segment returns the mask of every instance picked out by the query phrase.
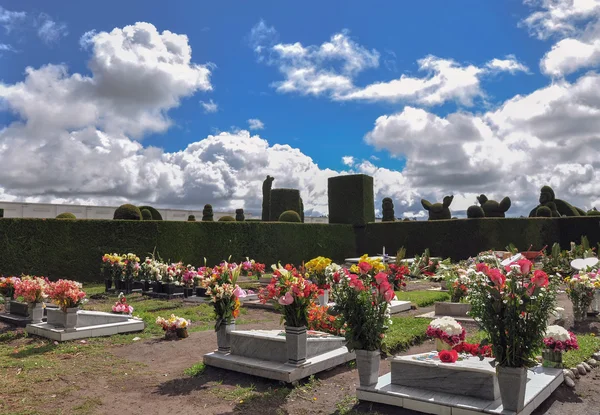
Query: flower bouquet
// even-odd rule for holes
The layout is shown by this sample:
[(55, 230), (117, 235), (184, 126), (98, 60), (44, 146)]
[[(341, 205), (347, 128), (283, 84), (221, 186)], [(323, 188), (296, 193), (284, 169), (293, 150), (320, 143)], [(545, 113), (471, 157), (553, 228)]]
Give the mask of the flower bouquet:
[(493, 357), (492, 350), (490, 345), (482, 345), (477, 343), (473, 343), (461, 342), (453, 347), (452, 350), (454, 350), (460, 354), (468, 354), (473, 356), (486, 357)]
[(562, 354), (567, 351), (579, 349), (577, 338), (574, 333), (571, 332), (560, 326), (554, 325), (547, 328), (543, 341), (544, 345), (544, 349), (542, 352), (543, 366), (546, 367), (562, 368)]
[(165, 339), (170, 340), (177, 338), (187, 338), (189, 335), (187, 329), (191, 323), (190, 321), (180, 317), (171, 314), (170, 318), (166, 319), (159, 316), (156, 320), (156, 324), (162, 327), (165, 332)]
[(567, 277), (563, 280), (567, 284), (566, 292), (573, 305), (574, 318), (576, 322), (583, 321), (590, 306), (594, 298), (595, 290), (600, 287), (600, 280), (599, 280), (596, 272), (581, 272), (571, 277)]
[(128, 305), (126, 297), (121, 292), (118, 297), (118, 301), (112, 306), (112, 312), (118, 314), (126, 314), (130, 315), (133, 313), (134, 309), (132, 306)]
[(122, 267), (122, 279), (126, 281), (131, 281), (129, 280), (137, 279), (139, 275), (140, 265), (140, 261), (139, 257), (131, 253), (123, 254), (121, 259)]
[(26, 303), (42, 303), (48, 296), (46, 292), (49, 284), (47, 278), (34, 276), (23, 276), (15, 285), (14, 294), (15, 298), (22, 297)]
[(319, 256), (305, 263), (304, 267), (309, 279), (315, 284), (316, 284), (319, 290), (324, 290), (330, 288), (330, 281), (326, 272), (327, 267), (332, 264), (332, 260), (321, 256)]
[(21, 280), (17, 277), (0, 277), (0, 296), (11, 299), (14, 298), (15, 286)]
[(323, 332), (337, 336), (344, 335), (345, 331), (342, 325), (339, 321), (339, 318), (328, 313), (329, 305), (321, 306), (313, 303), (309, 306), (308, 313), (308, 328), (314, 331)]
[(461, 269), (457, 269), (454, 278), (449, 278), (448, 280), (449, 284), (447, 286), (449, 290), (451, 297), (451, 302), (459, 302), (463, 299), (467, 297), (468, 293), (468, 288), (471, 282), (469, 277), (467, 271)]
[(465, 330), (453, 317), (443, 317), (431, 321), (426, 332), (427, 336), (436, 339), (436, 347), (438, 351), (444, 350), (448, 350), (464, 341), (466, 334)]
[(256, 279), (260, 279), (265, 270), (265, 265), (246, 258), (246, 261), (241, 263), (241, 275), (244, 276), (256, 277)]
[(62, 311), (65, 312), (69, 309), (77, 308), (85, 302), (86, 293), (82, 289), (82, 284), (74, 281), (61, 279), (55, 282), (49, 283), (45, 289), (46, 294), (53, 302), (57, 304)]
[(107, 292), (112, 286), (113, 280), (115, 283), (115, 288), (118, 280), (120, 281), (121, 277), (123, 264), (121, 255), (115, 253), (111, 254), (103, 254), (102, 259), (101, 270), (104, 275), (106, 287)]
[(215, 331), (219, 331), (222, 325), (232, 324), (239, 315), (240, 307), (240, 302), (239, 298), (243, 296), (243, 292), (237, 284), (237, 280), (240, 274), (240, 267), (233, 264), (233, 267), (226, 262), (213, 268), (211, 277), (205, 283), (207, 289), (206, 294), (209, 296), (214, 308), (216, 317)]

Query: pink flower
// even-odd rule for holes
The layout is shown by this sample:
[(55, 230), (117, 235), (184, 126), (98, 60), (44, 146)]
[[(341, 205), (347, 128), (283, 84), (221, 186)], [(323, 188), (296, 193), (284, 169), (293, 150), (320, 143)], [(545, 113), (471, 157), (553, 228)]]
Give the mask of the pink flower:
[(526, 259), (521, 259), (517, 261), (512, 263), (507, 267), (507, 271), (510, 271), (511, 267), (515, 265), (518, 265), (520, 269), (521, 274), (524, 275), (528, 274), (531, 270), (533, 264), (528, 260)]
[(284, 306), (292, 304), (294, 302), (294, 298), (290, 292), (288, 291), (285, 295), (279, 298), (278, 302), (279, 304)]
[(506, 278), (502, 272), (498, 269), (496, 268), (492, 268), (492, 269), (488, 271), (488, 276), (493, 283), (497, 286), (503, 286), (505, 283)]
[(369, 272), (372, 268), (372, 267), (369, 263), (365, 262), (360, 262), (358, 265), (359, 270), (360, 268), (361, 273), (365, 274)]
[(476, 265), (476, 271), (478, 272), (482, 272), (486, 274), (488, 274), (489, 270), (489, 268), (487, 264), (483, 263), (480, 263)]
[(380, 285), (384, 283), (384, 282), (388, 282), (388, 276), (387, 274), (383, 272), (379, 272), (376, 276), (375, 274), (375, 279), (378, 285)]
[(534, 273), (533, 277), (531, 279), (532, 283), (536, 285), (538, 287), (544, 287), (548, 286), (549, 280), (548, 281), (548, 276), (544, 271), (540, 270), (535, 270)]
[(238, 298), (246, 297), (246, 292), (238, 286), (237, 285), (233, 292), (234, 295)]

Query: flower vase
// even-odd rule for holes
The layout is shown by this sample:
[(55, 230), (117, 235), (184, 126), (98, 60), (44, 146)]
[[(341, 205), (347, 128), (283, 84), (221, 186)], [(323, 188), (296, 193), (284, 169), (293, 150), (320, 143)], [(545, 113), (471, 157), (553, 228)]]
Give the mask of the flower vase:
[(231, 320), (230, 322), (223, 322), (217, 331), (218, 352), (223, 353), (230, 353), (231, 349), (230, 336), (231, 332), (235, 331), (235, 320)]
[(581, 301), (580, 299), (580, 301), (576, 303), (574, 301), (573, 305), (573, 309), (574, 321), (577, 322), (583, 322), (585, 319), (590, 303), (589, 301)]
[(44, 313), (44, 304), (40, 302), (38, 303), (28, 303), (28, 314), (32, 324), (41, 323), (43, 319)]
[(47, 323), (54, 326), (59, 328), (72, 329), (76, 328), (77, 322), (77, 313), (79, 309), (76, 307), (72, 308), (68, 308), (64, 311), (60, 309), (55, 309), (49, 308), (46, 310), (47, 316)]
[(542, 366), (550, 368), (563, 368), (563, 364), (562, 359), (563, 355), (562, 352), (548, 349), (544, 349), (542, 352)]
[(175, 340), (178, 338), (177, 331), (175, 330), (166, 330), (165, 333), (165, 340)]
[(447, 350), (451, 350), (452, 348), (453, 347), (444, 342), (440, 339), (436, 338), (435, 342), (436, 346), (436, 351), (441, 352), (439, 351)]
[(176, 331), (177, 337), (181, 339), (189, 337), (188, 331), (187, 328), (177, 328)]
[(11, 307), (10, 307), (12, 299), (11, 297), (4, 297), (4, 312), (6, 313), (10, 313), (11, 311)]
[(307, 331), (306, 326), (297, 327), (285, 326), (285, 329), (288, 364), (299, 366), (306, 362), (307, 350)]
[(501, 398), (504, 411), (512, 411), (518, 413), (524, 408), (525, 392), (527, 377), (527, 369), (524, 367), (517, 367), (519, 368), (497, 366), (497, 375)]
[(358, 370), (360, 386), (367, 387), (373, 386), (377, 383), (379, 376), (379, 369), (381, 357), (381, 353), (380, 350), (370, 351), (367, 350), (355, 349), (356, 359), (356, 365)]
[(327, 289), (322, 289), (323, 293), (322, 295), (318, 295), (318, 302), (320, 306), (326, 306), (329, 302), (329, 290)]
[(112, 279), (105, 279), (105, 292), (109, 292), (112, 286)]

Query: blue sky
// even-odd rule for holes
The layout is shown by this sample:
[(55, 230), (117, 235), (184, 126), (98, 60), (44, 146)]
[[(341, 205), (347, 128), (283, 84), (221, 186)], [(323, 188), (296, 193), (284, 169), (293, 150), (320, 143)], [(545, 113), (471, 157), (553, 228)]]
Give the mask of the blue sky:
[[(251, 135), (258, 134), (270, 144), (288, 144), (310, 158), (322, 170), (365, 172), (365, 168), (342, 163), (342, 156), (353, 156), (356, 162), (368, 160), (379, 169), (387, 169), (404, 175), (396, 180), (398, 186), (408, 185), (402, 181), (420, 173), (404, 170), (412, 155), (401, 150), (403, 137), (376, 137), (377, 117), (404, 114), (407, 106), (425, 111), (431, 119), (450, 120), (457, 114), (468, 114), (474, 124), (519, 95), (525, 97), (560, 81), (571, 84), (598, 65), (595, 60), (554, 76), (540, 68), (545, 55), (563, 39), (590, 42), (583, 27), (598, 17), (595, 11), (558, 22), (577, 29), (540, 35), (534, 32), (556, 17), (552, 12), (551, 2), (544, 0), (524, 2), (516, 0), (447, 2), (439, 0), (414, 2), (380, 1), (282, 2), (278, 1), (222, 2), (178, 1), (168, 5), (160, 1), (50, 2), (42, 1), (0, 2), (3, 11), (24, 13), (25, 17), (0, 30), (0, 44), (9, 45), (0, 57), (0, 81), (9, 88), (26, 79), (25, 67), (38, 69), (46, 65), (65, 65), (68, 75), (94, 76), (88, 65), (92, 54), (91, 47), (82, 47), (80, 40), (85, 33), (101, 33), (147, 21), (160, 33), (165, 30), (187, 36), (191, 51), (191, 63), (209, 67), (211, 89), (197, 88), (177, 95), (177, 104), (159, 108), (170, 117), (171, 125), (168, 129), (150, 128), (141, 136), (129, 137), (142, 145), (162, 148), (165, 153), (175, 153), (210, 135), (249, 129), (248, 119), (259, 119), (265, 128), (250, 130)], [(419, 61), (429, 56), (462, 68), (470, 65), (478, 72), (476, 90), (464, 101), (456, 91), (433, 104), (422, 98), (368, 99), (338, 98), (371, 85), (407, 77), (419, 82), (435, 76), (435, 70), (419, 69)], [(305, 50), (315, 50), (340, 33), (355, 46), (352, 53), (376, 54), (376, 64), (365, 64), (351, 73), (344, 73), (340, 61), (317, 57), (299, 63), (275, 54), (276, 45), (292, 45), (299, 42)], [(343, 90), (334, 89), (313, 94), (300, 89), (285, 92), (276, 88), (277, 83), (285, 80), (286, 70), (308, 67), (349, 79), (353, 87)], [(462, 193), (469, 201), (478, 191), (457, 182), (456, 189), (428, 184), (420, 192), (415, 180), (408, 195), (388, 188), (409, 211), (415, 214), (419, 197), (439, 198), (445, 193)], [(7, 127), (16, 121), (31, 122), (5, 93), (5, 111), (0, 111), (0, 123)], [(260, 52), (256, 51), (251, 32), (259, 24), (270, 30)], [(485, 65), (495, 59), (510, 61), (522, 69), (497, 70)], [(87, 189), (73, 189), (73, 198), (90, 197)], [(68, 192), (55, 190), (46, 193), (69, 201)], [(25, 190), (11, 191), (6, 187), (5, 195), (29, 196)], [(480, 191), (495, 191), (496, 177)], [(533, 23), (525, 21), (536, 12), (546, 13)], [(216, 111), (207, 112), (201, 102), (216, 104)], [(49, 20), (51, 30), (40, 34), (40, 27)], [(425, 144), (414, 153), (422, 156), (428, 152)], [(503, 197), (510, 189), (498, 189), (498, 198)], [(495, 132), (503, 129), (495, 123), (491, 128)], [(374, 138), (370, 141), (364, 138), (372, 132)], [(409, 145), (417, 145), (418, 136)], [(549, 179), (547, 174), (537, 182)]]

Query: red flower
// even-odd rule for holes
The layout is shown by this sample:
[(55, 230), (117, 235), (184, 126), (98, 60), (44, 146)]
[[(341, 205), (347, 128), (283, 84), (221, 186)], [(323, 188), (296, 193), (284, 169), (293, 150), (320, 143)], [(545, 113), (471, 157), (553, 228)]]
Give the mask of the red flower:
[(388, 280), (388, 276), (387, 274), (383, 272), (379, 272), (376, 276), (375, 274), (375, 279), (377, 283), (377, 284), (382, 285), (385, 281), (387, 284)]
[(369, 272), (372, 268), (372, 267), (369, 263), (365, 262), (360, 262), (358, 265), (359, 270), (360, 268), (361, 273), (365, 274)]
[(456, 362), (458, 358), (458, 354), (456, 350), (443, 350), (438, 353), (438, 356), (441, 362), (446, 363), (454, 363)]
[(476, 265), (476, 271), (478, 272), (482, 272), (486, 274), (488, 274), (489, 270), (489, 268), (487, 264), (483, 263), (480, 263)]
[(534, 273), (533, 278), (532, 276), (531, 281), (538, 287), (544, 287), (548, 286), (549, 283), (548, 276), (544, 271), (540, 270), (535, 270)]
[(494, 284), (498, 286), (502, 286), (505, 284), (506, 278), (502, 272), (498, 269), (496, 268), (492, 268), (494, 269), (489, 270), (487, 275)]

